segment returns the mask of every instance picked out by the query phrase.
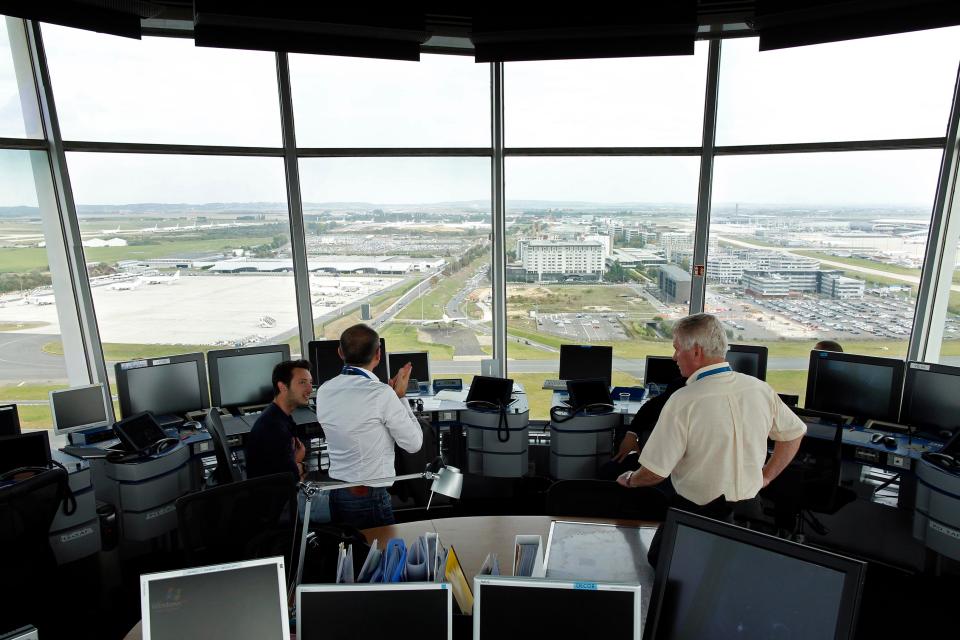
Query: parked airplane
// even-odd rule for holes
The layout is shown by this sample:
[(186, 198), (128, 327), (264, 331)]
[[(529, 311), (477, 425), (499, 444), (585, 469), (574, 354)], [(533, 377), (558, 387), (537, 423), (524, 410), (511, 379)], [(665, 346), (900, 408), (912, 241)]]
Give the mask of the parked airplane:
[(133, 290), (139, 288), (143, 281), (139, 278), (130, 280), (122, 281), (113, 283), (109, 288), (112, 290), (116, 290), (120, 291), (127, 290)]
[(103, 229), (102, 228), (101, 233), (106, 234), (115, 234), (120, 232), (120, 226), (118, 223), (118, 227), (115, 229)]
[(141, 281), (147, 284), (153, 285), (154, 284), (171, 284), (177, 281), (180, 276), (180, 269), (172, 276), (164, 275), (157, 275), (141, 277)]

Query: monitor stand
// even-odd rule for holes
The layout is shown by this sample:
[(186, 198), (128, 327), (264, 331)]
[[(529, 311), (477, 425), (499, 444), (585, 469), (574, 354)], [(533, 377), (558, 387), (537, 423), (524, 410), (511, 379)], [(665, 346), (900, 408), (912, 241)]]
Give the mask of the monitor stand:
[(80, 446), (85, 446), (115, 439), (115, 435), (112, 427), (105, 427), (84, 431), (68, 433), (67, 435), (68, 440), (71, 445)]

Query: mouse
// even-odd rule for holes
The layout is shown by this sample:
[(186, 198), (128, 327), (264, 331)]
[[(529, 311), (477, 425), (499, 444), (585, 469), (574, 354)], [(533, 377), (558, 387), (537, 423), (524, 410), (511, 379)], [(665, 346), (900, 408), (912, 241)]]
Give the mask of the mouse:
[(883, 445), (889, 448), (897, 448), (897, 443), (896, 439), (892, 436), (885, 436), (881, 438)]

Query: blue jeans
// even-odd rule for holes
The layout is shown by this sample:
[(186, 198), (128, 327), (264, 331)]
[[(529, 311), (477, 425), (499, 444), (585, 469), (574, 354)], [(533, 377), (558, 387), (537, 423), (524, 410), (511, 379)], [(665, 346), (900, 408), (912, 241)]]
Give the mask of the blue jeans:
[(330, 500), (331, 522), (349, 524), (361, 529), (395, 524), (390, 495), (384, 487), (369, 488), (366, 495), (354, 495), (350, 489), (336, 489), (331, 492)]

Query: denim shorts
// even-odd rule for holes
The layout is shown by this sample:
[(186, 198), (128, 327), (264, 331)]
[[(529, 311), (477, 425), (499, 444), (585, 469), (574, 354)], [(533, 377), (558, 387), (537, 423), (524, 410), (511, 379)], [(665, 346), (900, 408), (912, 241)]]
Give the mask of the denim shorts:
[(331, 522), (349, 524), (361, 529), (395, 524), (390, 495), (384, 487), (370, 488), (366, 495), (355, 495), (348, 489), (337, 489), (331, 492), (330, 500)]

